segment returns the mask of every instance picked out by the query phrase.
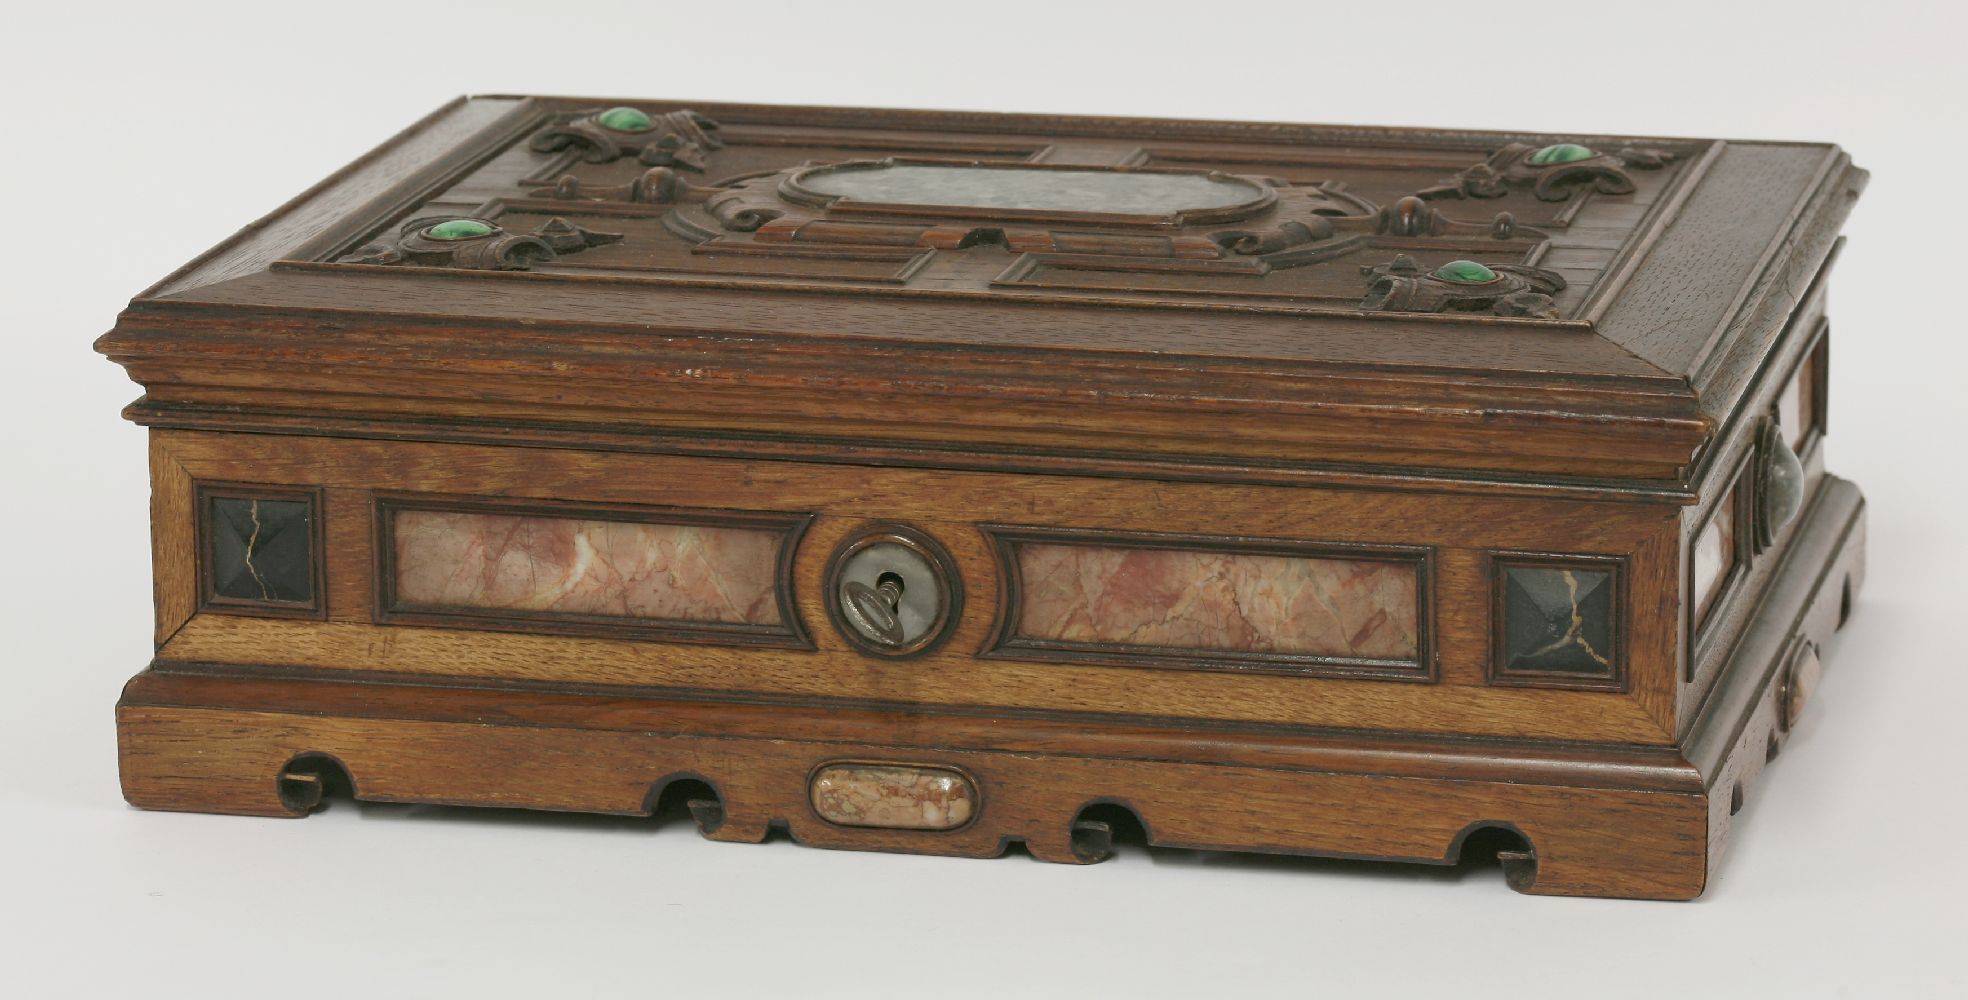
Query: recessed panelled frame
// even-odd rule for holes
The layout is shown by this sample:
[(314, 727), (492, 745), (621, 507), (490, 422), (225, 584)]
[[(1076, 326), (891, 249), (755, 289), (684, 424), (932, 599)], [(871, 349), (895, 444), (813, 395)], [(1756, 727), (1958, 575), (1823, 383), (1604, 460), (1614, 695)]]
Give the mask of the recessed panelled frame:
[[(1686, 562), (1687, 619), (1684, 626), (1691, 639), (1690, 669), (1705, 649), (1705, 644), (1723, 631), (1712, 626), (1725, 616), (1721, 613), (1735, 600), (1750, 574), (1755, 556), (1754, 533), (1755, 503), (1755, 448), (1750, 449), (1740, 457), (1721, 489), (1723, 494), (1711, 505), (1691, 535)], [(1705, 591), (1701, 585), (1699, 561), (1707, 533), (1712, 529), (1723, 535), (1726, 562)]]
[[(684, 509), (645, 505), (590, 504), (503, 498), (437, 496), (423, 494), (377, 494), (370, 519), (374, 529), (373, 574), (375, 622), (388, 625), (413, 625), (666, 641), (812, 648), (795, 606), (790, 584), (792, 560), (811, 517), (805, 514), (719, 509)], [(404, 566), (400, 530), (408, 516), (467, 519), (437, 530), (510, 532), (547, 524), (572, 531), (570, 559), (589, 565), (607, 564), (612, 553), (590, 540), (590, 533), (632, 532), (628, 545), (661, 545), (675, 566), (625, 570), (605, 565), (600, 570), (618, 583), (628, 571), (677, 582), (693, 582), (717, 596), (758, 610), (673, 607), (668, 613), (630, 610), (621, 586), (599, 598), (622, 598), (625, 609), (615, 613), (588, 606), (538, 608), (539, 601), (435, 599), (403, 592), (405, 575), (421, 567)], [(564, 605), (581, 584), (562, 579), (555, 605)], [(745, 547), (746, 552), (715, 552), (711, 539), (723, 539), (727, 548)], [(570, 568), (536, 560), (529, 567), (548, 572)], [(662, 587), (645, 597), (661, 599)]]
[(316, 488), (237, 482), (197, 481), (193, 487), (199, 609), (240, 615), (320, 619), (326, 616), (326, 591), (322, 493)]
[[(1416, 681), (1434, 680), (1431, 549), (1424, 547), (1349, 545), (1293, 538), (1243, 538), (1218, 535), (1091, 531), (982, 524), (996, 555), (1000, 597), (993, 637), (983, 656), (1071, 663), (1099, 663), (1145, 668), (1235, 671)], [(1161, 592), (1130, 612), (1135, 616), (1102, 629), (1082, 627), (1078, 631), (1104, 634), (1075, 636), (1029, 627), (1026, 605), (1035, 597), (1031, 553), (1073, 553), (1089, 561), (1157, 555), (1175, 559), (1174, 572), (1150, 572), (1151, 581), (1122, 563), (1089, 584), (1118, 585), (1129, 575)], [(1195, 609), (1212, 583), (1244, 642), (1184, 643), (1135, 637), (1160, 623), (1141, 616)], [(1328, 569), (1385, 582), (1350, 621), (1337, 622), (1346, 634), (1324, 639), (1304, 634), (1305, 617), (1323, 613), (1340, 620), (1339, 586), (1311, 577)], [(1063, 597), (1074, 604), (1069, 617), (1082, 620), (1104, 598), (1077, 592)], [(1067, 564), (1061, 571), (1074, 571), (1074, 585), (1089, 575), (1084, 568)], [(1392, 638), (1357, 643), (1369, 630)]]
[[(656, 689), (722, 690), (758, 697), (1016, 707), (1026, 709), (1643, 743), (1665, 743), (1678, 630), (1643, 606), (1628, 607), (1627, 693), (1491, 686), (1491, 552), (1551, 549), (1554, 536), (1570, 539), (1567, 551), (1623, 557), (1628, 593), (1677, 595), (1676, 508), (1667, 504), (1206, 484), (805, 465), (800, 463), (158, 430), (157, 489), (164, 495), (196, 478), (226, 479), (243, 469), (322, 490), (328, 575), (326, 621), (295, 623), (198, 614), (169, 640), (159, 658), (180, 662), (423, 675), (454, 680), (573, 683)], [(769, 516), (814, 517), (791, 560), (793, 620), (811, 639), (813, 650), (756, 648), (710, 641), (683, 646), (597, 635), (508, 633), (418, 624), (377, 624), (376, 498), (415, 493), (510, 498), (513, 503), (711, 510), (739, 507)], [(1141, 667), (1153, 663), (1051, 662), (1019, 655), (979, 656), (998, 647), (1001, 555), (980, 525), (1036, 522), (1112, 537), (1151, 523), (1182, 535), (1291, 540), (1305, 550), (1399, 557), (1423, 567), (1419, 641), (1430, 681)], [(918, 525), (947, 547), (973, 599), (947, 640), (907, 663), (877, 664), (854, 650), (827, 623), (823, 574), (827, 554), (878, 520), (876, 514)], [(170, 594), (174, 555), (159, 547), (160, 622), (181, 602)]]

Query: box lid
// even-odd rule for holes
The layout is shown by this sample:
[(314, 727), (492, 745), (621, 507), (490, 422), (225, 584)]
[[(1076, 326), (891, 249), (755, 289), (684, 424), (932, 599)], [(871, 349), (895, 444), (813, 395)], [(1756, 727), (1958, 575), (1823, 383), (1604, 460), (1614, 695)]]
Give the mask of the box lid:
[(1823, 263), (1865, 176), (1833, 145), (531, 97), (479, 97), (454, 101), (137, 297), (97, 345), (147, 390), (129, 415), (150, 424), (1170, 476), (1386, 478), (1444, 486), (1680, 492)]

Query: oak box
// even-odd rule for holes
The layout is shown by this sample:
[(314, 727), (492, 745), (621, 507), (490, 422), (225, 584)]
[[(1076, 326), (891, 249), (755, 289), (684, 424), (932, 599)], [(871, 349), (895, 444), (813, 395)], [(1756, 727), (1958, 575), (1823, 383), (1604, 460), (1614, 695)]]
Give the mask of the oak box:
[(338, 786), (362, 799), (642, 814), (685, 801), (708, 836), (985, 857), (1018, 843), (1047, 861), (1098, 861), (1121, 826), (1162, 845), (1452, 863), (1467, 850), (1499, 850), (1512, 886), (1536, 893), (1686, 898), (1702, 893), (1747, 788), (1785, 740), (1862, 577), (1863, 500), (1823, 467), (1829, 349), (1824, 280), (1864, 175), (1835, 147), (1812, 144), (485, 96), (453, 102), (140, 295), (96, 345), (144, 388), (127, 416), (150, 429), (157, 649), (117, 706), (124, 794), (140, 807), (298, 817)]

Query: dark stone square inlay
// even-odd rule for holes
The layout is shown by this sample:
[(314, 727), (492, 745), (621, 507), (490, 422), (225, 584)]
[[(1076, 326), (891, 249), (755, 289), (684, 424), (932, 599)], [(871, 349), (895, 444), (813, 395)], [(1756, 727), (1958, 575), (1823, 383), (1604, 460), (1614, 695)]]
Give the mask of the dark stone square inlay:
[(310, 603), (314, 600), (313, 505), (309, 500), (215, 496), (209, 498), (211, 584), (214, 596), (230, 600), (277, 603)]
[(1584, 677), (1615, 677), (1615, 574), (1610, 570), (1545, 566), (1504, 566), (1503, 575), (1502, 669), (1509, 671), (1574, 674)]

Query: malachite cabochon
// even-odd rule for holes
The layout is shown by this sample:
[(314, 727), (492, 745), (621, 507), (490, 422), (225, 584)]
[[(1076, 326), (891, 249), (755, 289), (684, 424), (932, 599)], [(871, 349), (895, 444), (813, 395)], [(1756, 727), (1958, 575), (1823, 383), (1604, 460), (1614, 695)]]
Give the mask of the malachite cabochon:
[(1574, 143), (1559, 143), (1545, 146), (1537, 150), (1528, 158), (1528, 162), (1534, 165), (1545, 165), (1572, 162), (1587, 159), (1596, 155), (1590, 148)]
[(621, 106), (608, 109), (598, 114), (595, 119), (601, 125), (612, 130), (628, 132), (643, 131), (653, 127), (653, 121), (649, 115), (636, 108)]
[(490, 235), (495, 231), (495, 227), (476, 219), (452, 219), (432, 226), (426, 230), (426, 235), (433, 239), (444, 240), (459, 240), (476, 238)]
[(1481, 284), (1497, 280), (1498, 274), (1490, 268), (1480, 263), (1468, 260), (1454, 260), (1433, 271), (1435, 277), (1448, 281), (1469, 284)]

